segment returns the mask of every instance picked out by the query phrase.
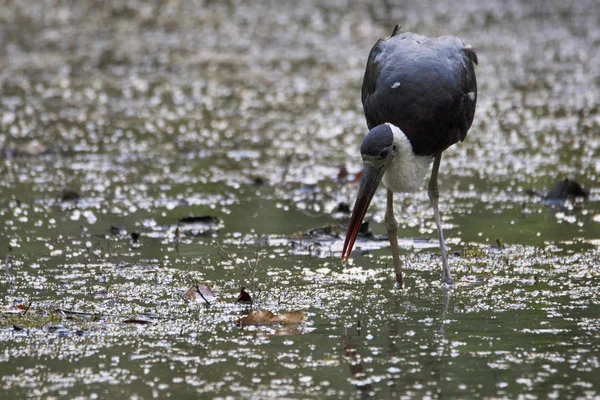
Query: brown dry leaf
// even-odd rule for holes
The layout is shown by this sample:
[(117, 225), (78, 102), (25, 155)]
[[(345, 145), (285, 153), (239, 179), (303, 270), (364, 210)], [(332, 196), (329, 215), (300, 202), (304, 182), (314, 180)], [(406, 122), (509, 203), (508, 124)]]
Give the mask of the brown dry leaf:
[(193, 285), (184, 293), (183, 297), (186, 299), (191, 300), (195, 300), (200, 297), (195, 285)]
[(305, 311), (299, 310), (295, 310), (297, 311), (292, 311), (284, 313), (279, 316), (280, 322), (284, 324), (292, 324), (304, 322), (307, 319)]
[(203, 301), (209, 304), (211, 301), (217, 299), (214, 293), (207, 285), (203, 284), (194, 284), (184, 293), (183, 297), (189, 300)]
[(349, 173), (345, 165), (341, 165), (339, 168), (338, 174), (337, 176), (337, 180), (344, 180), (348, 177)]
[(240, 318), (236, 323), (241, 325), (264, 324), (268, 324), (279, 323), (278, 317), (270, 311), (255, 311), (245, 317)]
[(243, 325), (272, 324), (295, 324), (300, 323), (306, 320), (306, 313), (303, 311), (292, 311), (278, 315), (274, 314), (270, 311), (266, 311), (257, 311), (253, 312), (247, 316), (243, 317), (236, 321), (236, 324)]

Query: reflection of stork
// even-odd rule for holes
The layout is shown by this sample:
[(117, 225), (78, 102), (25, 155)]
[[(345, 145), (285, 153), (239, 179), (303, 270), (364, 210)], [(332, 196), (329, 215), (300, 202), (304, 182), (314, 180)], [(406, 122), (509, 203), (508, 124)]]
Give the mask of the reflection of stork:
[(476, 79), (473, 64), (478, 62), (475, 52), (454, 36), (430, 38), (413, 33), (400, 33), (397, 25), (391, 36), (378, 41), (370, 52), (362, 86), (362, 101), (369, 132), (364, 139), (361, 146), (364, 170), (345, 241), (342, 258), (347, 261), (352, 250), (359, 228), (376, 189), (382, 180), (387, 189), (386, 227), (390, 242), (398, 286), (403, 286), (402, 270), (397, 241), (397, 224), (393, 212), (393, 193), (418, 190), (433, 160), (433, 165), (428, 190), (438, 231), (443, 265), (442, 281), (449, 284), (454, 283), (448, 265), (438, 204), (439, 194), (437, 180), (442, 151), (457, 142), (464, 140), (473, 120), (477, 96)]
[(361, 358), (357, 351), (356, 346), (352, 341), (352, 337), (346, 333), (342, 337), (342, 342), (344, 349), (344, 353), (348, 363), (350, 370), (351, 379), (354, 381), (356, 390), (360, 395), (360, 398), (365, 400), (375, 398), (372, 396), (373, 390), (370, 377), (366, 375), (363, 369)]
[[(387, 384), (390, 390), (389, 398), (399, 398), (406, 395), (405, 391), (410, 386), (409, 382), (421, 381), (424, 376), (428, 382), (428, 386), (425, 391), (431, 390), (436, 394), (435, 398), (444, 398), (443, 390), (447, 387), (447, 371), (452, 370), (451, 358), (447, 351), (448, 341), (445, 334), (451, 291), (444, 287), (440, 292), (441, 298), (436, 296), (427, 308), (427, 315), (433, 316), (431, 325), (422, 325), (423, 310), (412, 303), (411, 298), (407, 296), (408, 304), (396, 302), (388, 312), (388, 344), (385, 351), (388, 366), (396, 368), (396, 373), (390, 375)], [(399, 360), (414, 360), (419, 364), (420, 374), (407, 373), (407, 367), (400, 364)], [(415, 337), (421, 339), (417, 341), (406, 336), (407, 331), (415, 328), (422, 331), (417, 332)], [(435, 351), (422, 352), (423, 345), (429, 349), (435, 349)], [(433, 326), (439, 323), (439, 328), (434, 331)], [(415, 296), (422, 299), (422, 293)], [(379, 332), (385, 332), (385, 329), (380, 328)]]

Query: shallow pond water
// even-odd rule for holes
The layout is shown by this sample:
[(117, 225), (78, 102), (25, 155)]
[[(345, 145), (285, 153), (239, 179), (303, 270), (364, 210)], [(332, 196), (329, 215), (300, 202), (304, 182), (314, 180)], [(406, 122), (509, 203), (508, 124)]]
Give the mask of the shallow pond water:
[[(12, 2), (0, 8), (0, 287), (4, 293), (0, 333), (0, 398), (162, 398), (180, 396), (223, 398), (595, 397), (600, 395), (600, 132), (600, 10), (594, 1), (505, 1), (449, 3), (431, 0), (403, 6), (330, 0), (325, 2), (110, 2)], [(360, 169), (359, 145), (366, 131), (359, 94), (366, 55), (377, 38), (388, 35), (396, 23), (429, 36), (453, 33), (477, 49), (479, 96), (475, 121), (466, 141), (445, 151), (440, 179), (441, 207), (456, 287), (450, 290), (440, 285), (440, 260), (433, 217), (425, 191), (396, 198), (407, 290), (396, 291), (383, 221), (384, 193), (378, 193), (369, 212), (371, 235), (359, 239), (349, 265), (341, 265), (340, 256), (348, 216), (342, 205), (353, 203), (357, 185), (352, 178)], [(305, 323), (238, 327), (236, 321), (253, 310), (306, 311)], [(565, 177), (578, 181), (589, 193), (589, 197), (550, 204), (530, 192), (545, 193)], [(215, 294), (208, 303), (183, 296), (195, 282), (208, 285)], [(235, 302), (243, 286), (255, 297), (252, 307)], [(350, 176), (339, 176), (344, 165)]]

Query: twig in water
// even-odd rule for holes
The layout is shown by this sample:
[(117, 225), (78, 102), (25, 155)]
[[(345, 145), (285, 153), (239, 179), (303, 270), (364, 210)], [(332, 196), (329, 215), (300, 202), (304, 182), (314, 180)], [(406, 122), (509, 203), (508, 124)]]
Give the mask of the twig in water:
[(22, 314), (22, 316), (25, 316), (29, 310), (32, 304), (32, 302), (30, 299), (29, 302), (26, 308)]
[(253, 294), (253, 303), (258, 303), (263, 294), (262, 285), (259, 285), (258, 279), (256, 276), (260, 263), (260, 253), (258, 247), (256, 251), (254, 261), (247, 260), (247, 268), (241, 264), (238, 260), (228, 254), (223, 248), (220, 243), (217, 243), (218, 254), (223, 260), (231, 264), (234, 268), (240, 272), (243, 277), (243, 280), (248, 283), (246, 285), (242, 284), (241, 286), (248, 286)]
[(205, 298), (200, 289), (199, 284), (197, 280), (196, 279), (194, 285), (197, 292), (206, 303), (207, 305), (211, 305), (211, 303)]
[(179, 254), (180, 233), (179, 227), (180, 226), (178, 226), (175, 231), (175, 236), (173, 240), (175, 247), (176, 252)]

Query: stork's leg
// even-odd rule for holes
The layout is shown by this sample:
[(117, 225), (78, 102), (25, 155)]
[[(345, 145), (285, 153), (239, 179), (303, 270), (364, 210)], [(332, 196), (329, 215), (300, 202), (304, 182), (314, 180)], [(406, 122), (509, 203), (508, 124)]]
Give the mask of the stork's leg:
[(439, 153), (434, 159), (431, 177), (429, 181), (428, 189), (428, 193), (432, 206), (439, 235), (439, 240), (442, 258), (443, 269), (442, 274), (442, 282), (449, 284), (453, 284), (454, 282), (449, 269), (441, 220), (438, 206), (439, 192), (437, 181), (437, 177), (441, 159), (441, 153)]
[(402, 265), (400, 259), (399, 253), (397, 236), (398, 224), (394, 217), (393, 206), (393, 192), (388, 189), (387, 192), (387, 205), (385, 217), (386, 228), (391, 248), (397, 284), (399, 288), (403, 288)]

